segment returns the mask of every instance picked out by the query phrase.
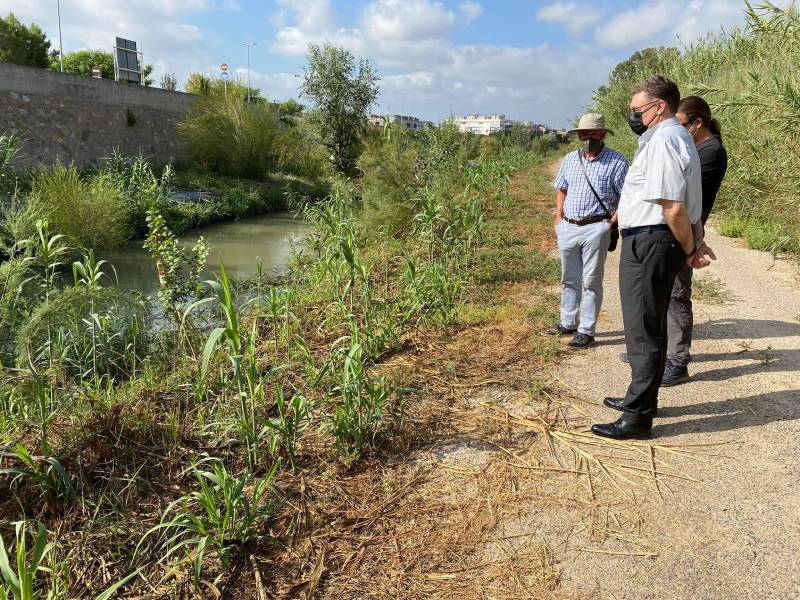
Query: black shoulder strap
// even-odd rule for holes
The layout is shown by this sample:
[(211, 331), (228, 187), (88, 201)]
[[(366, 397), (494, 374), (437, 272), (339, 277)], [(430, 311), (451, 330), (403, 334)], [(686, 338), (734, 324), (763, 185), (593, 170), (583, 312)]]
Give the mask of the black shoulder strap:
[(589, 178), (584, 164), (582, 155), (579, 149), (578, 152), (579, 162), (585, 178), (592, 192), (603, 209), (606, 213), (609, 219), (611, 219), (612, 215), (599, 195), (596, 191)]

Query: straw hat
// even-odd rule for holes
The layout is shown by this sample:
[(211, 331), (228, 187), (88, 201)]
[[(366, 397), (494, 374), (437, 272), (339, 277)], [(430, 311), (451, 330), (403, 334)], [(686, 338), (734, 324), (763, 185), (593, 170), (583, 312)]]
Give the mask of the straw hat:
[(577, 127), (568, 131), (568, 134), (572, 134), (584, 130), (604, 130), (609, 133), (614, 134), (612, 130), (606, 128), (604, 115), (596, 113), (585, 113), (580, 119)]

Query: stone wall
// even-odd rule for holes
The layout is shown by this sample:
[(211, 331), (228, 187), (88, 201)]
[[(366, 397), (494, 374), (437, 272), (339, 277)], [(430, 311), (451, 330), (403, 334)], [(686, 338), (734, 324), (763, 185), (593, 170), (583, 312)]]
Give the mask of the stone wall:
[(0, 133), (17, 133), (23, 140), (23, 150), (17, 161), (18, 167), (29, 168), (41, 163), (72, 162), (81, 170), (96, 166), (116, 148), (127, 157), (142, 153), (156, 164), (182, 159), (182, 145), (177, 138), (175, 127), (196, 97), (189, 94), (139, 86), (4, 63), (0, 63)]

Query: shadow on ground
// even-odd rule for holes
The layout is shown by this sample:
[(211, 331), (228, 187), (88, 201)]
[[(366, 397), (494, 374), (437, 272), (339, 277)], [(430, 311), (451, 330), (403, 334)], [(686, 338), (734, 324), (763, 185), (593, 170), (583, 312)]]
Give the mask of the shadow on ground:
[(800, 323), (788, 321), (751, 319), (720, 319), (695, 324), (693, 334), (694, 339), (761, 339), (777, 337), (800, 336)]
[(800, 390), (784, 390), (778, 392), (724, 400), (718, 400), (683, 406), (659, 406), (659, 417), (699, 417), (669, 424), (658, 425), (653, 429), (654, 437), (663, 438), (693, 432), (718, 432), (759, 426), (778, 421), (791, 421), (800, 419)]

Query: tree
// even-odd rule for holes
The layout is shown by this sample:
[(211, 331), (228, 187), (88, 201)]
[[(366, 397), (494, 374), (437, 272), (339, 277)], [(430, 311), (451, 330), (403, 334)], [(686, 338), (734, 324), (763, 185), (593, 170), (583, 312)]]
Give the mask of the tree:
[(199, 95), (208, 95), (212, 88), (213, 83), (210, 77), (200, 72), (192, 72), (189, 76), (184, 87), (185, 87), (186, 92)]
[(172, 91), (177, 91), (177, 80), (174, 73), (170, 72), (162, 74), (160, 81), (160, 87), (165, 90)]
[[(113, 53), (97, 49), (87, 49), (70, 52), (64, 55), (64, 72), (86, 76), (92, 76), (92, 68), (98, 66), (101, 70), (101, 77), (107, 79), (115, 79)], [(148, 86), (152, 85), (153, 80), (150, 76), (153, 70), (153, 65), (145, 65), (143, 69), (144, 85)], [(50, 70), (60, 70), (59, 52), (55, 52), (50, 55)]]
[(286, 115), (291, 117), (296, 116), (302, 113), (305, 107), (295, 99), (291, 98), (284, 102), (279, 104), (279, 109), (282, 114)]
[(378, 84), (379, 78), (369, 62), (363, 59), (356, 64), (355, 58), (348, 50), (327, 44), (322, 47), (311, 45), (307, 56), (308, 64), (305, 70), (301, 92), (303, 96), (311, 100), (315, 109), (311, 116), (318, 129), (323, 143), (330, 153), (334, 168), (341, 173), (348, 174), (352, 172), (362, 148), (362, 136), (366, 130), (368, 111), (375, 102), (379, 92)]
[(6, 18), (0, 18), (0, 62), (5, 62), (40, 68), (46, 68), (49, 62), (48, 55), (50, 43), (43, 31), (34, 22), (27, 26), (19, 21), (11, 12)]

